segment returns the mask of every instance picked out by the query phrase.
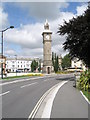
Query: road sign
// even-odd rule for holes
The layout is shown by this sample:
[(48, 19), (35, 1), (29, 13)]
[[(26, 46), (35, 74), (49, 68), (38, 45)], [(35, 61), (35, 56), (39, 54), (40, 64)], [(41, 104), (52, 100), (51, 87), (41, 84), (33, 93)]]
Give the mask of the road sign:
[(0, 59), (0, 63), (5, 63), (5, 59)]

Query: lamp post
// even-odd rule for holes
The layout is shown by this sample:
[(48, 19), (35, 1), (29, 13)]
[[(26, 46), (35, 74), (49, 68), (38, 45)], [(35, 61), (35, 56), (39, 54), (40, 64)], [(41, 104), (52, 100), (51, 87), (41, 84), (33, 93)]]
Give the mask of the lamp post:
[(1, 50), (1, 56), (2, 60), (1, 67), (1, 77), (3, 80), (3, 34), (6, 30), (11, 29), (15, 28), (13, 27), (15, 26), (11, 26), (1, 31), (0, 32), (2, 33), (2, 37)]

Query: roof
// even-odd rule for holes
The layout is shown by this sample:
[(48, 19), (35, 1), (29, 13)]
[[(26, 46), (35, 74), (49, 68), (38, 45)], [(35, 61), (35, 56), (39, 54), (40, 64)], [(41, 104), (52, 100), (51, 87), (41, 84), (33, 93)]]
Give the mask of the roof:
[(47, 18), (44, 25), (45, 26), (49, 26), (49, 24), (47, 20)]
[(52, 34), (52, 31), (51, 30), (47, 30), (45, 29), (42, 34), (44, 33), (48, 33)]

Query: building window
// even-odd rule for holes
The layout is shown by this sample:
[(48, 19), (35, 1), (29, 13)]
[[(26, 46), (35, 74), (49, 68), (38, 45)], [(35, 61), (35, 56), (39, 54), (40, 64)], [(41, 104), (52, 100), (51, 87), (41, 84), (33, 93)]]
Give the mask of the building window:
[(18, 66), (19, 68), (19, 65)]
[(15, 66), (16, 65), (12, 65), (13, 69)]
[(21, 66), (22, 68), (22, 65)]

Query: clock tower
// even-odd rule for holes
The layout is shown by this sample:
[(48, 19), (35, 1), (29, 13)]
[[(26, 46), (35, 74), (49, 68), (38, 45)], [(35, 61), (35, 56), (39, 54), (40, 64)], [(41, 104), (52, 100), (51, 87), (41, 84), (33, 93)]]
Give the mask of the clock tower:
[(51, 39), (52, 31), (49, 30), (49, 25), (47, 19), (44, 25), (44, 30), (42, 34), (43, 38), (43, 73), (50, 74), (51, 73), (53, 69), (52, 62), (52, 58), (51, 45), (52, 40)]

